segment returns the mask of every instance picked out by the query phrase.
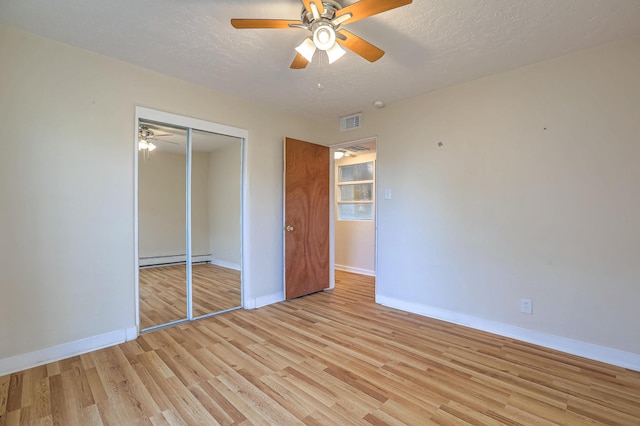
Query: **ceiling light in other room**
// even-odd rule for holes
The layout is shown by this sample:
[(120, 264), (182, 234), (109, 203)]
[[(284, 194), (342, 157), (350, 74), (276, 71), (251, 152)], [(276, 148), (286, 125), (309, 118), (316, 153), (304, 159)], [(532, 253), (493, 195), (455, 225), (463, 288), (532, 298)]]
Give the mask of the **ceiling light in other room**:
[(345, 152), (341, 151), (335, 151), (334, 154), (334, 159), (338, 160), (339, 159), (343, 158), (345, 154)]

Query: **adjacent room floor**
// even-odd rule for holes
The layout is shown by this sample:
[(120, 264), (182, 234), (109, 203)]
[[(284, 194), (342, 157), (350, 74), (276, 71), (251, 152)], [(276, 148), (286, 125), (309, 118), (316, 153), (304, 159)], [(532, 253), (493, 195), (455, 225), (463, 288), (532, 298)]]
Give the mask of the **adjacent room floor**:
[(370, 425), (483, 424), (610, 424), (640, 425), (640, 372), (635, 372), (374, 304), (374, 279), (337, 271), (336, 289), (254, 310), (241, 310), (144, 334), (134, 341), (5, 376), (0, 378), (0, 424), (46, 424), (69, 425), (98, 424), (185, 424), (194, 425), (239, 424), (285, 425), (296, 424), (325, 425), (366, 424)]

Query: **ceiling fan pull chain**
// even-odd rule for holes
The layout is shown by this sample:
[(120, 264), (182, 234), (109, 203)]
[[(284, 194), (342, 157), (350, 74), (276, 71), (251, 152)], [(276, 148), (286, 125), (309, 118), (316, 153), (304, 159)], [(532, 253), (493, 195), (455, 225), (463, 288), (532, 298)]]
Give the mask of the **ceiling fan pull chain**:
[(317, 87), (319, 91), (323, 91), (324, 87), (322, 83), (324, 79), (324, 75), (323, 60), (324, 56), (321, 51), (318, 56), (319, 72), (319, 81), (317, 85)]

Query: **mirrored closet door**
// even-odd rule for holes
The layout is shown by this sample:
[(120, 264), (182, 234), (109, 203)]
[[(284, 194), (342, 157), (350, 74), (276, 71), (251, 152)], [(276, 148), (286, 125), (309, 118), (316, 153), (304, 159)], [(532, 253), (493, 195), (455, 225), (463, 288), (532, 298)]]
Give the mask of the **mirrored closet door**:
[(187, 318), (186, 253), (186, 208), (187, 142), (185, 129), (141, 121), (139, 126), (138, 177), (138, 233), (139, 267), (140, 327), (144, 329), (162, 324), (173, 323)]
[(138, 183), (138, 242), (140, 331), (145, 331), (236, 309), (242, 306), (241, 289), (242, 145), (242, 138), (169, 123), (139, 118)]
[(193, 316), (198, 317), (214, 312), (226, 311), (241, 305), (240, 281), (241, 245), (241, 175), (240, 171), (242, 141), (237, 138), (193, 129), (192, 136), (191, 189), (192, 245), (193, 249), (192, 288)]

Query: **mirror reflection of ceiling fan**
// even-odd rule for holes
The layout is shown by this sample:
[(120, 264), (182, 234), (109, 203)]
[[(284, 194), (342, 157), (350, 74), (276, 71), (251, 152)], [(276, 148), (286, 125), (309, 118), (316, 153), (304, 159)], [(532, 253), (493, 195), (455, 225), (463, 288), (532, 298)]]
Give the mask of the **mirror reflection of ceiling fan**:
[(300, 20), (264, 19), (231, 19), (231, 25), (238, 29), (262, 29), (267, 28), (282, 29), (299, 28), (309, 30), (312, 34), (304, 40), (296, 49), (297, 53), (290, 67), (294, 69), (301, 69), (306, 67), (312, 60), (316, 50), (325, 51), (328, 57), (329, 63), (333, 63), (347, 52), (342, 48), (350, 50), (371, 62), (378, 60), (384, 55), (384, 51), (343, 28), (343, 24), (355, 22), (376, 14), (410, 4), (413, 0), (361, 0), (343, 8), (338, 2), (332, 0), (301, 0), (304, 5)]
[(142, 152), (144, 161), (145, 162), (150, 159), (150, 152), (156, 149), (157, 145), (153, 143), (153, 141), (177, 145), (179, 143), (169, 140), (158, 139), (162, 137), (172, 136), (174, 135), (156, 128), (152, 128), (149, 124), (140, 123), (138, 130), (138, 150)]
[(166, 136), (172, 136), (172, 134), (167, 132), (162, 131), (158, 129), (152, 129), (149, 125), (145, 124), (140, 124), (138, 136), (139, 136), (138, 143), (138, 147), (140, 151), (145, 150), (149, 152), (154, 150), (158, 147), (152, 142), (154, 141), (166, 143), (176, 144), (178, 143), (168, 140), (157, 139)]

